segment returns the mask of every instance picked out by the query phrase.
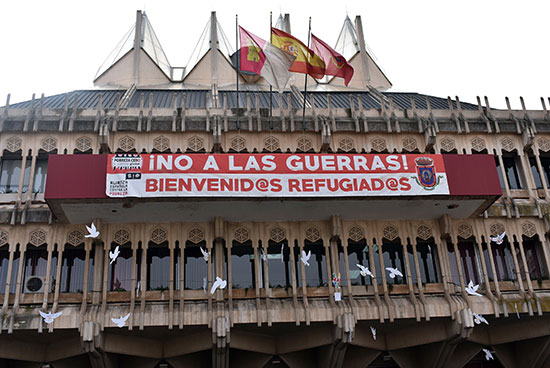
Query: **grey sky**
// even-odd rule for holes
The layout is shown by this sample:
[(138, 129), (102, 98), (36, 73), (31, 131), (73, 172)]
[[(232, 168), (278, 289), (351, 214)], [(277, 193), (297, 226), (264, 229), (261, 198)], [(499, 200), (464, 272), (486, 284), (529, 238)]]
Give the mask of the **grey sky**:
[(29, 99), (33, 93), (49, 95), (93, 87), (93, 78), (100, 65), (133, 24), (136, 10), (145, 9), (172, 66), (184, 66), (206, 23), (212, 10), (216, 10), (223, 29), (233, 44), (235, 36), (235, 14), (239, 14), (239, 24), (262, 38), (269, 38), (269, 12), (273, 11), (274, 19), (280, 12), (291, 14), (292, 34), (307, 42), (307, 19), (311, 15), (313, 32), (333, 46), (347, 12), (353, 20), (357, 14), (362, 16), (367, 42), (396, 91), (420, 92), (443, 97), (458, 95), (462, 101), (475, 102), (475, 95), (487, 95), (493, 107), (504, 107), (504, 96), (510, 96), (513, 108), (519, 108), (519, 96), (523, 95), (529, 108), (541, 109), (539, 98), (550, 96), (550, 50), (547, 44), (550, 37), (550, 1), (401, 1), (356, 1), (350, 0), (328, 1), (171, 1), (167, 0), (145, 1), (38, 1), (2, 2), (0, 8), (3, 20), (0, 24), (0, 32), (3, 36), (3, 50), (0, 62), (0, 105), (4, 105), (6, 94), (12, 93), (11, 103)]

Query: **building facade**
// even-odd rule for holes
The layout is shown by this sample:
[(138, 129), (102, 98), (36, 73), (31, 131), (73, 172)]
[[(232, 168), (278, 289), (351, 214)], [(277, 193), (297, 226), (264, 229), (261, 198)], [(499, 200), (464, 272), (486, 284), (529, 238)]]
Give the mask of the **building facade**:
[[(100, 88), (32, 99), (0, 108), (0, 286), (1, 302), (0, 367), (509, 367), (546, 367), (550, 365), (550, 250), (548, 241), (550, 200), (550, 114), (542, 97), (540, 110), (491, 109), (487, 98), (471, 103), (419, 94), (385, 92), (392, 85), (366, 51), (360, 18), (353, 23), (347, 18), (342, 31), (353, 39), (356, 47), (350, 59), (357, 72), (349, 88), (337, 80), (309, 82), (307, 94), (294, 86), (281, 94), (270, 93), (264, 82), (240, 75), (240, 91), (236, 90), (234, 68), (218, 46), (210, 46), (196, 66), (178, 73), (158, 51), (160, 45), (145, 14), (138, 12), (133, 43), (128, 52), (101, 70), (95, 82)], [(328, 197), (176, 197), (165, 194), (155, 198), (111, 197), (106, 196), (108, 154), (145, 159), (150, 154), (232, 157), (249, 157), (260, 154), (306, 157), (321, 153), (334, 157), (355, 156), (438, 157), (445, 162), (450, 190), (447, 195)], [(212, 13), (209, 45), (219, 45), (217, 20)], [(44, 323), (39, 311), (63, 313), (50, 324)], [(89, 239), (85, 226), (93, 222), (101, 235)], [(210, 293), (217, 276), (227, 282), (226, 288)], [(477, 296), (467, 293), (468, 283), (480, 285)], [(120, 329), (112, 319), (131, 314)], [(391, 277), (388, 268), (398, 268), (404, 276)], [(280, 19), (280, 27), (290, 30), (288, 16)], [(300, 261), (304, 251), (312, 254), (308, 265)], [(290, 85), (303, 85), (303, 76), (296, 75)], [(362, 275), (358, 264), (369, 268), (373, 276)], [(477, 322), (474, 313), (485, 317), (487, 324)], [(501, 245), (490, 239), (504, 233)], [(110, 255), (117, 247), (120, 252), (114, 262)], [(486, 360), (485, 348), (495, 359)]]

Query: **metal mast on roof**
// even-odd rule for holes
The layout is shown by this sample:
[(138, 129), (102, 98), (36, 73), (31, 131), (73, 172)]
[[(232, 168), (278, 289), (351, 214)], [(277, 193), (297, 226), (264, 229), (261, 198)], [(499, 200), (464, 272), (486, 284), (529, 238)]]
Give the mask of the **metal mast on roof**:
[(236, 14), (236, 50), (238, 50), (236, 53), (237, 59), (236, 66), (236, 92), (237, 110), (236, 108), (237, 114), (237, 119), (236, 123), (237, 127), (237, 130), (240, 131), (239, 110), (239, 81), (240, 59), (240, 54), (242, 51), (239, 46), (239, 33), (238, 14)]
[[(306, 107), (307, 87), (307, 81), (308, 75), (306, 72), (305, 76), (304, 89), (303, 109), (302, 123), (303, 131), (305, 131), (305, 111)], [(307, 44), (308, 49), (310, 45), (311, 27), (311, 17), (309, 17), (308, 39)]]

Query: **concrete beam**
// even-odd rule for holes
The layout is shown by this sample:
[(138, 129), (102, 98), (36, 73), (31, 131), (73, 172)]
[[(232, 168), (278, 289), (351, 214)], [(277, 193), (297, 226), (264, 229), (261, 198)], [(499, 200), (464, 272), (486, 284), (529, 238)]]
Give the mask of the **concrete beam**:
[(343, 367), (367, 368), (381, 353), (381, 351), (352, 345), (349, 345), (346, 351), (343, 363)]
[(129, 335), (119, 335), (111, 333), (104, 333), (102, 349), (104, 352), (138, 356), (140, 357), (155, 358), (159, 359), (163, 357), (163, 345), (161, 341)]
[(208, 330), (202, 332), (190, 335), (178, 337), (164, 342), (164, 357), (170, 358), (211, 349), (212, 347), (212, 333)]

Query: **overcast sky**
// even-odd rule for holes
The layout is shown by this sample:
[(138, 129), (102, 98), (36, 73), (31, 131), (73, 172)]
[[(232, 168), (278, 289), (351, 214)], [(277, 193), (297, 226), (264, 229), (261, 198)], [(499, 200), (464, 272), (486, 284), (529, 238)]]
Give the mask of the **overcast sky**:
[(504, 96), (510, 96), (513, 108), (519, 108), (519, 95), (524, 96), (528, 108), (541, 109), (540, 96), (550, 97), (550, 20), (550, 1), (478, 1), (470, 0), (454, 1), (394, 0), (272, 1), (217, 1), (211, 0), (193, 1), (145, 0), (41, 1), (0, 1), (2, 48), (0, 63), (0, 106), (4, 105), (7, 94), (11, 93), (11, 103), (31, 99), (32, 93), (49, 95), (93, 87), (93, 79), (98, 68), (134, 23), (136, 9), (145, 10), (172, 66), (185, 66), (212, 11), (216, 9), (221, 26), (232, 43), (235, 37), (235, 14), (239, 14), (239, 24), (266, 40), (269, 36), (269, 11), (273, 12), (274, 19), (281, 13), (290, 13), (293, 34), (307, 43), (307, 18), (312, 16), (312, 30), (318, 36), (334, 46), (346, 15), (352, 19), (361, 14), (367, 43), (382, 68), (394, 86), (392, 90), (423, 93), (444, 97), (458, 95), (462, 101), (475, 102), (475, 95), (488, 96), (493, 107), (504, 107)]

